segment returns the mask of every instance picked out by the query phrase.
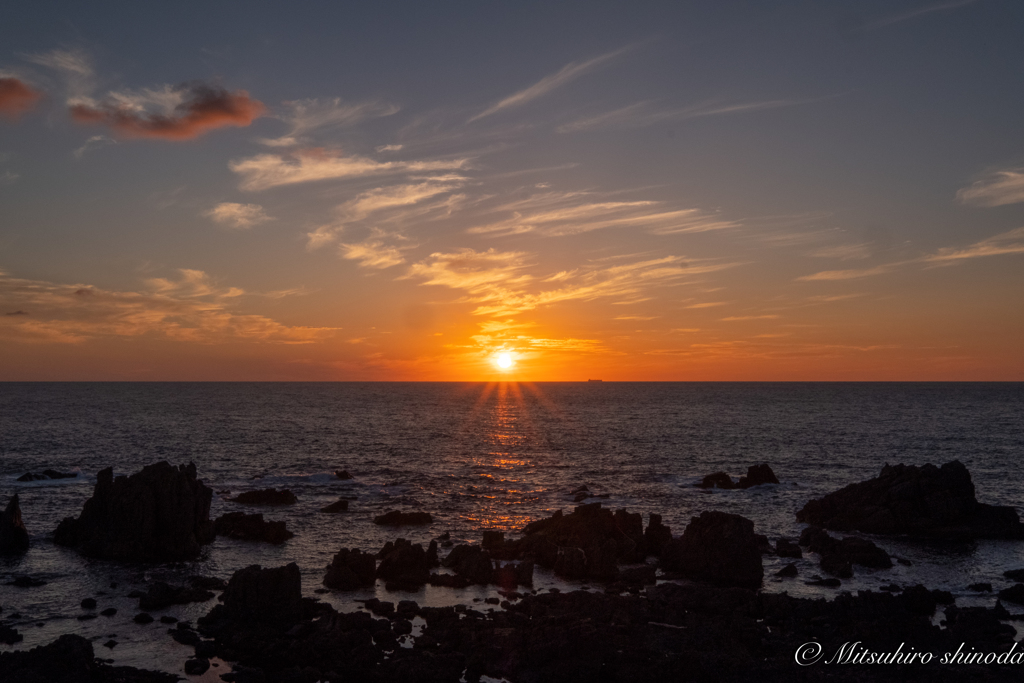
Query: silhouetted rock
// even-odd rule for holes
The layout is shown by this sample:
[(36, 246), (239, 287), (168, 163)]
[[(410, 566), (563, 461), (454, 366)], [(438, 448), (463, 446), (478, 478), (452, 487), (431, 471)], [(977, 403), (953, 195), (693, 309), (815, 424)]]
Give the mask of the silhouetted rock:
[(196, 478), (196, 467), (192, 463), (175, 468), (165, 461), (144, 467), (140, 473), (114, 478), (112, 467), (99, 472), (93, 495), (85, 504), (79, 518), (66, 517), (55, 530), (54, 541), (59, 545), (71, 547), (88, 556), (123, 561), (175, 561), (192, 559), (198, 556), (202, 545), (214, 540), (213, 523), (208, 519), (213, 492)]
[(339, 513), (348, 511), (349, 500), (341, 499), (320, 509), (320, 512), (325, 513)]
[(798, 576), (798, 571), (795, 563), (789, 563), (777, 572), (776, 572), (775, 576), (785, 578), (790, 578)]
[(29, 472), (27, 472), (17, 478), (16, 481), (21, 482), (30, 482), (34, 481), (45, 480), (49, 478), (46, 475)]
[(152, 623), (155, 619), (149, 614), (144, 612), (137, 614), (133, 618), (134, 623), (142, 625), (146, 625)]
[(296, 496), (290, 490), (284, 489), (279, 490), (271, 488), (244, 492), (233, 498), (227, 499), (231, 502), (250, 505), (286, 505), (295, 504), (297, 500)]
[(967, 589), (971, 591), (978, 592), (992, 592), (993, 588), (991, 583), (983, 582), (969, 584)]
[(47, 581), (24, 575), (17, 576), (11, 581), (4, 585), (8, 585), (23, 588), (28, 588), (39, 587), (47, 584)]
[(933, 465), (916, 466), (896, 465), (883, 467), (879, 476), (867, 481), (853, 484), (819, 499), (808, 502), (797, 514), (797, 520), (839, 531), (855, 530), (875, 534), (906, 534), (921, 537), (952, 539), (993, 538), (1024, 539), (1024, 528), (1014, 507), (985, 505), (977, 502), (973, 483), (965, 466), (958, 461), (951, 461), (940, 468)]
[(650, 513), (648, 525), (644, 533), (644, 540), (648, 554), (657, 556), (660, 555), (665, 544), (672, 540), (671, 528), (663, 524), (661, 515), (656, 513)]
[(164, 609), (173, 605), (186, 604), (193, 602), (203, 602), (215, 597), (212, 592), (199, 588), (180, 586), (172, 586), (163, 582), (155, 582), (149, 586), (146, 594), (139, 598), (139, 608), (144, 611)]
[(729, 475), (724, 472), (717, 472), (705, 476), (698, 487), (708, 489), (712, 488), (727, 489), (732, 489), (736, 488), (735, 484)]
[(195, 659), (190, 659), (186, 661), (183, 668), (185, 673), (188, 675), (195, 676), (201, 675), (207, 671), (210, 667), (210, 663), (208, 659), (204, 658), (197, 658)]
[(222, 515), (213, 522), (216, 535), (243, 540), (267, 542), (273, 544), (281, 544), (295, 535), (286, 529), (285, 521), (265, 521), (261, 513), (247, 514), (240, 512), (234, 512)]
[(705, 511), (698, 517), (693, 518), (680, 538), (674, 539), (663, 548), (661, 559), (662, 566), (669, 571), (678, 572), (688, 577), (719, 585), (758, 588), (762, 583), (763, 569), (759, 545), (753, 530), (753, 522), (738, 515), (716, 511)]
[(842, 578), (852, 578), (852, 565), (856, 564), (871, 568), (892, 568), (892, 562), (888, 553), (870, 541), (855, 537), (834, 538), (823, 529), (811, 526), (803, 530), (799, 541), (800, 545), (809, 546), (811, 551), (819, 554), (821, 567), (826, 572)]
[(386, 580), (388, 586), (395, 589), (413, 589), (423, 585), (428, 581), (430, 574), (430, 561), (426, 552), (420, 544), (413, 544), (405, 539), (399, 538), (394, 543), (391, 549), (382, 555), (380, 564), (376, 570), (377, 576)]
[(999, 591), (998, 596), (1001, 600), (1003, 600), (1014, 603), (1024, 605), (1024, 584), (1018, 583), (1013, 586)]
[(0, 515), (0, 555), (12, 555), (26, 552), (29, 547), (29, 537), (22, 519), (19, 498), (16, 493), (9, 502), (6, 508)]
[(494, 569), (490, 554), (480, 546), (462, 544), (454, 547), (447, 557), (442, 562), (442, 566), (453, 569), (457, 575), (463, 577), (472, 583), (484, 585), (492, 583), (494, 576)]
[(298, 566), (293, 562), (285, 566), (265, 569), (258, 565), (253, 565), (237, 571), (232, 575), (222, 596), (223, 605), (215, 607), (216, 612), (220, 606), (224, 616), (231, 621), (284, 622), (298, 618), (302, 611), (301, 576)]
[(80, 602), (82, 609), (95, 609), (97, 605), (97, 601), (93, 598), (85, 598)]
[[(578, 576), (578, 554), (562, 550), (574, 547), (583, 553), (583, 575), (578, 577), (602, 580), (614, 577), (613, 567), (619, 562), (628, 563), (642, 562), (646, 558), (647, 552), (641, 514), (623, 510), (611, 511), (602, 507), (601, 502), (577, 506), (571, 514), (563, 515), (560, 510), (550, 517), (530, 523), (524, 529), (525, 537), (513, 543), (505, 542), (506, 550), (514, 549), (519, 556), (532, 557), (543, 567), (552, 568), (559, 564), (558, 572), (562, 576)], [(503, 556), (509, 560), (516, 555), (506, 551)]]
[(378, 525), (392, 526), (411, 525), (421, 525), (430, 524), (434, 521), (429, 513), (421, 512), (403, 512), (392, 510), (385, 514), (374, 518), (374, 523)]
[(744, 489), (764, 484), (778, 484), (780, 483), (775, 474), (769, 465), (765, 463), (760, 465), (756, 465), (748, 467), (747, 474), (740, 477), (737, 488)]
[(26, 482), (46, 480), (56, 480), (74, 478), (78, 477), (78, 473), (73, 472), (69, 473), (62, 472), (51, 469), (47, 469), (40, 473), (27, 472), (16, 479), (20, 482)]
[(802, 551), (798, 545), (787, 539), (777, 539), (775, 551), (779, 557), (793, 558), (797, 559), (802, 558)]
[(806, 581), (805, 584), (811, 586), (837, 588), (841, 586), (841, 581), (836, 578), (827, 578), (823, 579), (818, 579), (810, 581)]
[(353, 590), (361, 587), (374, 585), (376, 575), (376, 563), (373, 556), (358, 549), (342, 548), (334, 557), (331, 564), (327, 566), (325, 575), (323, 579), (323, 585), (337, 590)]
[(336, 478), (342, 480), (348, 480), (352, 479), (352, 475), (346, 470), (336, 470), (335, 473)]
[(1004, 572), (1004, 577), (1014, 581), (1024, 581), (1024, 569), (1016, 569), (1014, 570), (1009, 570)]
[(11, 645), (23, 641), (23, 635), (18, 632), (15, 628), (0, 624), (0, 643)]

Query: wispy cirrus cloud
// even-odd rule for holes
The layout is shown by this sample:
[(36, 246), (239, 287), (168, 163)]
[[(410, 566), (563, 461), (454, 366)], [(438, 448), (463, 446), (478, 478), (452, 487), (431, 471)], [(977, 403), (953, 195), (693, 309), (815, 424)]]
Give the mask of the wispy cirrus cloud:
[[(616, 265), (592, 264), (577, 269), (571, 273), (561, 273), (555, 278), (537, 278), (528, 273), (527, 253), (521, 252), (501, 252), (492, 248), (483, 253), (467, 248), (451, 253), (435, 253), (428, 258), (411, 266), (404, 278), (421, 278), (424, 285), (441, 285), (466, 291), (468, 295), (460, 301), (478, 304), (473, 313), (479, 315), (506, 317), (548, 305), (575, 300), (587, 301), (611, 297), (636, 296), (651, 289), (676, 283), (690, 275), (707, 273), (733, 267), (736, 263), (694, 262), (684, 263), (681, 257), (670, 256)], [(561, 286), (552, 288), (531, 285), (555, 281)]]
[(522, 106), (543, 96), (628, 52), (632, 47), (627, 46), (583, 62), (571, 62), (557, 72), (543, 78), (536, 83), (507, 97), (480, 113), (470, 118), (466, 123), (471, 123), (506, 109)]
[(863, 24), (859, 27), (863, 30), (869, 30), (883, 28), (895, 24), (914, 19), (931, 13), (963, 7), (978, 2), (978, 0), (949, 0), (949, 1), (922, 6), (915, 9), (900, 13), (891, 15), (887, 17)]
[(556, 130), (561, 133), (573, 133), (612, 127), (627, 128), (638, 128), (671, 121), (681, 121), (705, 117), (753, 112), (800, 105), (820, 101), (816, 99), (793, 100), (789, 99), (778, 99), (730, 103), (708, 102), (681, 108), (659, 108), (653, 100), (643, 101), (617, 109), (561, 125)]
[(964, 248), (944, 248), (923, 258), (925, 262), (935, 264), (945, 264), (959, 262), (967, 259), (1012, 254), (1024, 254), (1024, 226), (975, 243)]
[(16, 77), (4, 77), (0, 74), (0, 116), (15, 121), (33, 109), (43, 96), (42, 92), (32, 87), (24, 81)]
[(265, 113), (266, 107), (243, 90), (232, 92), (220, 87), (197, 82), (153, 90), (111, 92), (100, 102), (90, 100), (70, 103), (69, 108), (73, 120), (81, 124), (106, 126), (123, 137), (174, 140), (190, 140), (222, 127), (246, 127)]
[(224, 202), (203, 213), (215, 222), (236, 229), (249, 229), (259, 224), (274, 220), (274, 218), (266, 214), (262, 206), (255, 204), (245, 204), (230, 202)]
[(82, 146), (73, 151), (73, 156), (77, 159), (83, 158), (86, 153), (94, 149), (109, 145), (116, 145), (117, 141), (109, 137), (102, 135), (91, 136)]
[(343, 156), (340, 152), (318, 148), (311, 148), (297, 151), (288, 155), (262, 154), (229, 163), (229, 168), (242, 177), (240, 188), (249, 191), (260, 191), (276, 187), (334, 179), (345, 179), (394, 174), (460, 170), (468, 167), (469, 159), (446, 159), (440, 160), (379, 162), (365, 157), (353, 156)]
[(545, 192), (494, 207), (488, 213), (511, 214), (506, 217), (469, 228), (467, 233), (499, 236), (528, 233), (535, 233), (546, 236), (559, 236), (577, 234), (605, 228), (636, 227), (645, 228), (653, 234), (664, 235), (708, 231), (736, 227), (738, 223), (721, 219), (696, 209), (666, 209), (663, 202), (647, 200), (631, 201), (614, 201), (590, 192)]
[(384, 269), (405, 263), (405, 259), (401, 252), (401, 248), (395, 245), (394, 241), (401, 241), (407, 239), (400, 235), (390, 234), (380, 229), (374, 228), (368, 237), (360, 242), (352, 243), (341, 243), (340, 248), (340, 255), (345, 259), (357, 261), (359, 266), (365, 268)]
[(393, 115), (399, 111), (399, 106), (376, 101), (345, 103), (339, 98), (331, 99), (307, 99), (283, 103), (288, 112), (276, 116), (289, 125), (289, 130), (282, 136), (275, 138), (265, 138), (258, 141), (264, 145), (279, 147), (306, 144), (306, 138), (314, 132), (349, 127), (368, 119)]
[(974, 243), (965, 247), (946, 247), (929, 254), (902, 261), (885, 264), (863, 269), (824, 271), (796, 278), (797, 281), (820, 281), (856, 279), (893, 272), (903, 267), (915, 264), (925, 264), (933, 266), (953, 265), (977, 258), (1005, 255), (1024, 254), (1024, 228), (1018, 228)]
[(960, 189), (957, 193), (957, 199), (962, 203), (985, 207), (991, 207), (1024, 202), (1024, 169), (1019, 168), (997, 171), (965, 188)]
[(114, 291), (81, 284), (66, 284), (16, 278), (0, 271), (0, 309), (16, 309), (17, 315), (0, 317), (0, 339), (25, 343), (83, 343), (94, 339), (152, 337), (166, 340), (212, 344), (238, 342), (284, 344), (309, 344), (325, 339), (336, 333), (333, 328), (300, 327), (285, 325), (265, 316), (239, 313), (231, 309), (245, 292), (238, 288), (220, 286), (202, 271), (184, 269), (175, 278), (150, 278), (142, 291)]

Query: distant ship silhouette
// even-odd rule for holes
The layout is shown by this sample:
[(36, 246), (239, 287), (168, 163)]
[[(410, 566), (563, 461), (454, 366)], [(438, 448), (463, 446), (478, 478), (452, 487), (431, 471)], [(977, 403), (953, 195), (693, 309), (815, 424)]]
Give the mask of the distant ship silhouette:
[(589, 379), (586, 381), (591, 382), (603, 382), (603, 380), (601, 379)]

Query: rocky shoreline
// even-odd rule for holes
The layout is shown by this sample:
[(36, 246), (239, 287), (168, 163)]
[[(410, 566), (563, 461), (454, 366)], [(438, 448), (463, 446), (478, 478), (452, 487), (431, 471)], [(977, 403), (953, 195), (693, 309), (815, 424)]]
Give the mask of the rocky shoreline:
[[(815, 554), (823, 574), (801, 577), (812, 585), (840, 588), (858, 565), (881, 571), (902, 561), (861, 536), (835, 537), (826, 530), (863, 531), (855, 520), (897, 520), (889, 528), (922, 537), (1022, 537), (1016, 510), (978, 504), (967, 468), (955, 461), (941, 467), (886, 466), (878, 477), (810, 502), (797, 514), (812, 523), (797, 540), (760, 536), (749, 519), (710, 509), (693, 518), (678, 537), (653, 513), (644, 528), (642, 515), (591, 503), (528, 524), (519, 539), (486, 530), (480, 543), (454, 545), (442, 535), (425, 546), (399, 538), (374, 553), (342, 547), (325, 570), (322, 590), (350, 591), (382, 582), (398, 603), (371, 599), (355, 612), (343, 612), (302, 592), (300, 568), (249, 566), (226, 581), (198, 576), (182, 587), (156, 582), (139, 594), (138, 624), (155, 620), (145, 611), (210, 598), (219, 590), (218, 604), (194, 624), (166, 617), (169, 638), (195, 649), (181, 670), (192, 677), (221, 664), (219, 679), (244, 683), (340, 681), (477, 681), (482, 675), (511, 681), (842, 680), (1008, 680), (1019, 677), (1015, 623), (1024, 619), (1024, 583), (1003, 587), (995, 607), (959, 607), (949, 592), (891, 584), (878, 591), (838, 592), (831, 601), (762, 592), (764, 554), (793, 558)], [(284, 543), (291, 533), (258, 515), (232, 514), (210, 521), (210, 491), (196, 476), (195, 467), (157, 463), (128, 478), (103, 471), (80, 516), (62, 522), (54, 541), (88, 555), (123, 561), (165, 562), (197, 555), (214, 534), (271, 543)], [(47, 646), (0, 654), (0, 681), (175, 681), (175, 675), (114, 666), (96, 656), (90, 640), (67, 634)], [(500, 596), (484, 611), (469, 603), (430, 608), (400, 597), (428, 584), (436, 587), (495, 586)], [(13, 539), (3, 552), (23, 552), (21, 515), (15, 498), (0, 518), (0, 539)], [(579, 586), (575, 591), (533, 590), (535, 565)], [(767, 464), (751, 467), (741, 489), (778, 482)], [(383, 523), (420, 524), (428, 513), (402, 510)], [(19, 633), (0, 619), (0, 641), (17, 642)], [(775, 575), (781, 581), (800, 580), (795, 563)], [(993, 578), (997, 585), (1024, 579), (1024, 570)], [(862, 665), (889, 653), (889, 663), (879, 668)], [(994, 584), (981, 582), (970, 589), (991, 591)], [(275, 502), (290, 498), (275, 490)], [(984, 663), (989, 654), (1004, 660)]]

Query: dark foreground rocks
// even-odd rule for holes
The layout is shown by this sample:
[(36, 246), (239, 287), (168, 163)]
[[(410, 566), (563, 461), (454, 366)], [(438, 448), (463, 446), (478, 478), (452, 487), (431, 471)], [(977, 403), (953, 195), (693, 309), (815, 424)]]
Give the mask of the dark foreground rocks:
[(1024, 527), (1013, 507), (982, 504), (977, 501), (973, 483), (966, 467), (957, 460), (938, 467), (928, 464), (923, 466), (885, 465), (877, 478), (847, 486), (820, 499), (809, 501), (797, 514), (796, 520), (838, 531), (858, 531), (875, 534), (905, 534), (918, 537), (946, 539), (1024, 539)]
[(83, 637), (75, 635), (63, 635), (53, 642), (30, 650), (0, 653), (0, 681), (7, 683), (169, 683), (179, 680), (178, 676), (166, 673), (141, 670), (130, 667), (116, 667), (103, 663), (95, 658), (92, 643)]
[(29, 537), (22, 519), (19, 498), (16, 493), (9, 502), (5, 510), (0, 513), (0, 555), (11, 555), (25, 553), (29, 547)]
[(661, 564), (664, 569), (681, 574), (686, 577), (725, 586), (733, 586), (755, 589), (761, 586), (763, 571), (759, 539), (754, 533), (753, 522), (741, 516), (718, 511), (706, 511), (693, 518), (681, 537), (666, 544), (661, 553)]
[(273, 489), (271, 488), (244, 492), (233, 498), (227, 499), (231, 502), (252, 505), (268, 505), (270, 506), (295, 504), (298, 500), (292, 491), (285, 489)]
[(213, 522), (216, 535), (242, 540), (265, 542), (278, 545), (295, 536), (293, 532), (287, 531), (285, 521), (266, 521), (261, 513), (247, 514), (240, 512), (234, 512), (222, 515)]
[(726, 472), (718, 472), (705, 476), (698, 486), (707, 489), (711, 488), (730, 489), (744, 489), (764, 484), (776, 484), (780, 483), (770, 466), (766, 463), (748, 467), (747, 474), (740, 477), (739, 482), (734, 482)]
[(196, 478), (196, 466), (192, 464), (173, 467), (165, 461), (144, 467), (140, 473), (114, 478), (112, 467), (99, 471), (93, 495), (85, 504), (79, 518), (68, 517), (61, 522), (54, 533), (54, 541), (59, 545), (71, 547), (88, 556), (111, 560), (156, 562), (195, 559), (199, 554), (201, 545), (214, 541), (214, 530), (209, 515), (213, 491)]
[(376, 562), (374, 556), (357, 549), (342, 548), (334, 557), (331, 564), (327, 566), (323, 582), (326, 587), (339, 590), (353, 590), (374, 584), (376, 579)]
[[(290, 618), (257, 621), (233, 616), (226, 603), (199, 619), (198, 629), (208, 640), (201, 655), (217, 655), (233, 663), (237, 683), (259, 681), (281, 683), (364, 681), (369, 683), (478, 681), (484, 675), (520, 683), (618, 681), (626, 682), (713, 681), (724, 683), (753, 681), (1019, 681), (1022, 651), (1014, 664), (938, 664), (939, 657), (958, 650), (1005, 653), (1015, 649), (1013, 628), (999, 622), (1006, 615), (994, 609), (945, 607), (945, 630), (930, 622), (941, 596), (920, 586), (896, 594), (865, 591), (858, 595), (840, 594), (832, 602), (794, 598), (784, 594), (760, 594), (746, 589), (665, 583), (634, 597), (583, 591), (510, 596), (504, 610), (487, 613), (463, 606), (429, 608), (405, 599), (396, 605), (373, 600), (365, 603), (372, 612), (339, 613), (329, 605), (306, 599), (294, 601)], [(935, 653), (933, 663), (866, 665), (827, 663), (847, 644), (857, 644), (853, 654), (907, 651)], [(420, 617), (427, 623), (419, 635), (411, 636), (413, 617)], [(796, 664), (797, 653), (808, 666)]]
[(869, 540), (855, 537), (834, 538), (823, 529), (811, 526), (805, 529), (801, 534), (799, 544), (807, 547), (820, 556), (820, 566), (826, 572), (840, 578), (849, 578), (853, 576), (853, 564), (875, 569), (887, 569), (893, 566), (891, 558), (887, 552)]

